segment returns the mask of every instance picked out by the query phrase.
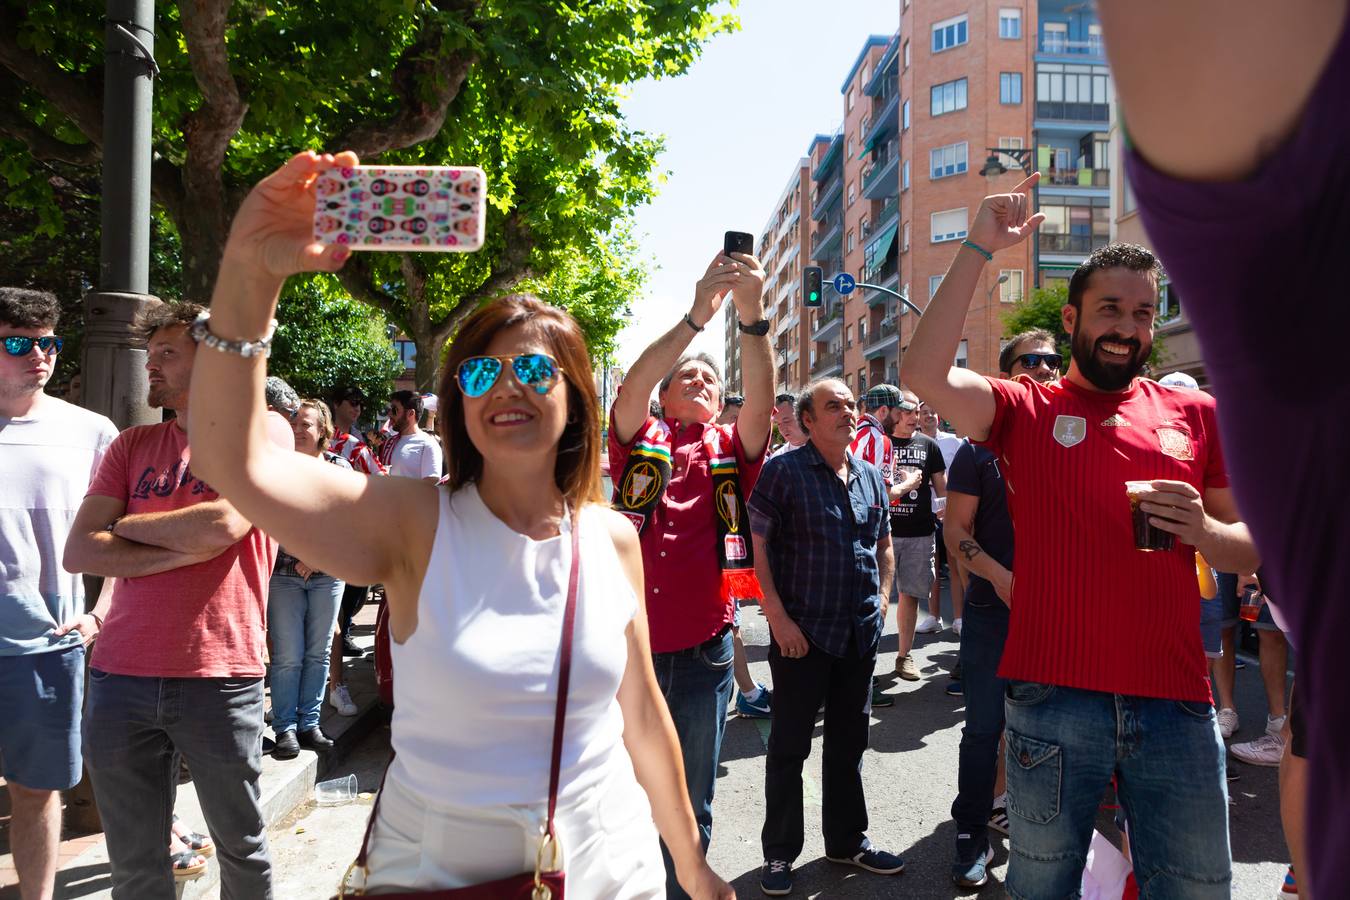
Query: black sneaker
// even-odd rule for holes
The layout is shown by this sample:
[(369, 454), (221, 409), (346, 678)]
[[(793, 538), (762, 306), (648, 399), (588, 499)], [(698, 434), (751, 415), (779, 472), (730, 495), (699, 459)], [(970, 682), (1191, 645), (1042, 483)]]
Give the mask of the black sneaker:
[(900, 856), (868, 846), (850, 857), (834, 857), (827, 854), (826, 858), (832, 862), (853, 865), (874, 873), (884, 875), (896, 875), (902, 873), (905, 867), (905, 862)]
[(791, 893), (793, 885), (791, 864), (782, 860), (766, 860), (761, 869), (761, 878), (760, 885), (762, 893), (769, 896), (784, 896)]
[(342, 637), (342, 653), (343, 657), (354, 658), (359, 658), (365, 656), (365, 651), (355, 643), (354, 638), (349, 634)]
[(295, 731), (288, 730), (277, 735), (272, 753), (274, 759), (287, 760), (296, 758), (299, 754), (300, 746)]
[(879, 708), (890, 707), (894, 705), (895, 701), (894, 697), (884, 693), (884, 687), (874, 678), (872, 683), (871, 698), (871, 704), (872, 708)]
[(319, 727), (315, 727), (300, 732), (298, 736), (298, 746), (307, 749), (313, 750), (321, 753), (331, 751), (335, 743), (323, 733)]

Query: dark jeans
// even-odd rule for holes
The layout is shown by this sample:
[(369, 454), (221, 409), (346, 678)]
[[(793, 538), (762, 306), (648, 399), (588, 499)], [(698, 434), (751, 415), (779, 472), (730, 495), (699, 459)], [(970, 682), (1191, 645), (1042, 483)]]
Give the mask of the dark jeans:
[[(724, 634), (688, 650), (652, 654), (657, 681), (664, 697), (680, 741), (687, 787), (705, 853), (710, 842), (712, 830), (712, 810), (718, 761), (732, 689), (733, 638), (729, 628)], [(667, 875), (667, 895), (670, 900), (687, 900), (688, 896), (678, 884), (671, 856), (663, 841), (661, 847)]]
[(364, 606), (369, 593), (369, 586), (347, 584), (344, 588), (338, 615), (338, 633), (344, 639), (349, 635), (353, 617)]
[(965, 708), (965, 722), (959, 747), (958, 792), (951, 811), (957, 826), (957, 855), (962, 861), (970, 862), (985, 848), (997, 769), (998, 746), (1003, 731), (1005, 714), (1004, 693), (1006, 682), (996, 676), (1008, 631), (1009, 609), (996, 599), (992, 605), (978, 605), (968, 601), (965, 607), (960, 645), (960, 657)]
[(792, 862), (800, 855), (804, 841), (802, 768), (810, 753), (817, 713), (825, 702), (822, 773), (822, 824), (826, 856), (847, 859), (867, 846), (866, 831), (868, 820), (861, 775), (861, 759), (868, 742), (871, 707), (871, 682), (877, 647), (862, 657), (851, 642), (848, 657), (833, 657), (813, 645), (804, 658), (783, 658), (776, 642), (771, 639), (768, 657), (774, 688), (771, 730), (767, 749), (765, 786), (766, 812), (761, 837), (764, 859)]
[(264, 690), (261, 678), (164, 678), (121, 676), (91, 669), (84, 718), (84, 752), (106, 836), (115, 900), (174, 900), (176, 893), (168, 852), (178, 770), (173, 758), (176, 750), (189, 764), (205, 820), (221, 866), (221, 900), (268, 900), (272, 897), (271, 864), (259, 797)]

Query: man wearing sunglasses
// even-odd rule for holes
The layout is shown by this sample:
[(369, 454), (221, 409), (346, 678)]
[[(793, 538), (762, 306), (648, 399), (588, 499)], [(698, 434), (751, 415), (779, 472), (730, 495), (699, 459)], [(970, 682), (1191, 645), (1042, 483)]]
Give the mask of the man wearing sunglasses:
[(10, 842), (23, 898), (52, 898), (61, 822), (60, 792), (78, 783), (82, 768), (79, 721), (84, 682), (85, 645), (98, 631), (98, 615), (86, 614), (83, 579), (61, 569), (61, 557), (80, 499), (117, 430), (109, 419), (44, 393), (64, 342), (54, 334), (59, 312), (58, 300), (49, 293), (6, 287), (0, 289), (0, 460), (5, 475), (0, 479), (0, 751), (11, 809)]
[[(639, 530), (646, 580), (646, 603), (656, 675), (680, 738), (687, 785), (705, 850), (710, 840), (716, 769), (732, 685), (734, 600), (757, 598), (746, 502), (756, 483), (768, 443), (773, 405), (773, 357), (761, 300), (765, 274), (758, 260), (749, 254), (717, 254), (696, 287), (692, 308), (636, 360), (614, 403), (609, 434), (609, 456), (617, 506)], [(722, 382), (714, 361), (706, 355), (684, 355), (694, 336), (715, 320), (728, 295), (734, 304), (740, 330), (744, 404), (734, 425), (715, 424), (722, 409)], [(668, 896), (686, 898), (677, 883), (667, 854)], [(658, 386), (663, 417), (649, 416), (649, 398)]]
[[(1031, 208), (1035, 173), (1007, 193), (986, 197), (911, 342), (902, 370), (908, 384), (943, 411), (957, 430), (986, 445), (998, 458), (1016, 531), (1009, 630), (998, 672), (1004, 679), (1011, 853), (1006, 889), (1014, 897), (1070, 897), (1078, 892), (1100, 797), (1113, 778), (1130, 817), (1132, 858), (1137, 881), (1169, 896), (1227, 898), (1232, 884), (1224, 748), (1217, 724), (1199, 626), (1195, 552), (1227, 571), (1252, 571), (1260, 560), (1228, 486), (1214, 399), (1200, 392), (1164, 387), (1140, 376), (1152, 346), (1160, 276), (1158, 260), (1142, 246), (1115, 243), (1095, 250), (1072, 275), (1061, 322), (1071, 337), (1072, 358), (1066, 377), (1043, 385), (1029, 379), (991, 380), (952, 365), (970, 301), (985, 285), (995, 254), (1031, 236), (1045, 217)], [(1175, 537), (1173, 549), (1137, 550), (1126, 480), (1152, 482), (1137, 500), (1150, 525)]]
[(386, 441), (381, 453), (381, 462), (390, 475), (415, 478), (436, 482), (442, 476), (442, 451), (438, 442), (429, 434), (421, 429), (419, 424), (424, 408), (422, 397), (410, 389), (393, 393), (388, 408), (388, 424), (395, 434)]
[[(951, 876), (958, 887), (980, 887), (987, 881), (987, 869), (991, 854), (988, 832), (991, 828), (1005, 834), (1008, 830), (1002, 759), (998, 751), (1004, 727), (1004, 690), (1006, 683), (996, 675), (1008, 630), (1014, 543), (1003, 478), (996, 457), (987, 447), (965, 441), (960, 445), (948, 469), (948, 501), (943, 535), (965, 600), (963, 626), (960, 635), (960, 659), (964, 700), (964, 726), (959, 748), (958, 793), (951, 811), (957, 826), (956, 857)], [(1054, 350), (1054, 337), (1048, 331), (1034, 330), (1014, 336), (1000, 354), (1000, 378), (1024, 375), (1044, 385), (1058, 378), (1061, 358)]]

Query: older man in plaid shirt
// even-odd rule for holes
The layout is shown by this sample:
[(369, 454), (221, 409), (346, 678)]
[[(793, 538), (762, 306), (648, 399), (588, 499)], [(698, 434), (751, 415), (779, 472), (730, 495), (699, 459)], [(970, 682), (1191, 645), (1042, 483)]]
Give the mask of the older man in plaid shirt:
[(814, 382), (798, 399), (798, 419), (809, 440), (802, 448), (767, 462), (749, 502), (757, 574), (764, 592), (763, 609), (772, 631), (768, 659), (776, 690), (766, 764), (766, 819), (761, 836), (765, 861), (761, 874), (761, 891), (774, 897), (792, 890), (791, 866), (804, 844), (801, 769), (810, 751), (817, 711), (824, 702), (823, 832), (827, 858), (880, 874), (895, 875), (905, 867), (902, 858), (872, 847), (866, 835), (867, 814), (861, 777), (861, 758), (867, 744), (871, 707), (870, 686), (894, 567), (886, 483), (879, 469), (847, 452), (857, 425), (857, 407), (849, 387), (835, 379)]

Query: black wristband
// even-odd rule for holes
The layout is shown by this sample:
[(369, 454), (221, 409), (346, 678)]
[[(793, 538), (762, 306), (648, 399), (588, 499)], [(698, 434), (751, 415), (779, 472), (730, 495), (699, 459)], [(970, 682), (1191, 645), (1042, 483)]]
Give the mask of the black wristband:
[(689, 313), (686, 313), (681, 320), (696, 332), (700, 332), (704, 331), (704, 327), (698, 326), (692, 319)]
[(743, 333), (754, 336), (762, 336), (767, 335), (770, 325), (769, 320), (765, 319), (761, 319), (748, 325), (739, 321), (737, 320), (738, 329)]

